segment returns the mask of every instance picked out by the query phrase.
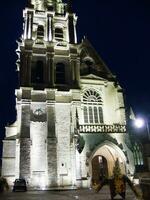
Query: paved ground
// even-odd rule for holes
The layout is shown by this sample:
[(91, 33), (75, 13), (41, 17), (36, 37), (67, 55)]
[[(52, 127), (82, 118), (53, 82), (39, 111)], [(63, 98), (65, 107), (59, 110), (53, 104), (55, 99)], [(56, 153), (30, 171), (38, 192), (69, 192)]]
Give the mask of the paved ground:
[[(110, 194), (108, 186), (106, 186), (102, 188), (102, 189), (99, 193), (95, 193), (93, 190), (87, 189), (78, 190), (62, 191), (37, 191), (19, 192), (6, 192), (2, 194), (0, 194), (0, 200), (110, 200)], [(126, 194), (126, 200), (136, 200), (136, 199), (129, 187)], [(118, 198), (116, 197), (116, 199), (122, 199), (118, 197)]]

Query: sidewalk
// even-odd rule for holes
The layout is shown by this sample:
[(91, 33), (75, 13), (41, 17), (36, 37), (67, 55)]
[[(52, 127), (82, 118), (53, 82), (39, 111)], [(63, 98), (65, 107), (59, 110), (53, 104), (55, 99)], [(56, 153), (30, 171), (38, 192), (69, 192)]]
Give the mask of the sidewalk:
[[(99, 193), (95, 193), (93, 190), (89, 189), (74, 190), (64, 191), (37, 191), (19, 192), (5, 192), (4, 194), (0, 194), (0, 200), (110, 200), (110, 192), (108, 186), (104, 186)], [(126, 194), (126, 200), (137, 200), (130, 188), (128, 188)], [(115, 198), (117, 199), (121, 199), (119, 196)]]

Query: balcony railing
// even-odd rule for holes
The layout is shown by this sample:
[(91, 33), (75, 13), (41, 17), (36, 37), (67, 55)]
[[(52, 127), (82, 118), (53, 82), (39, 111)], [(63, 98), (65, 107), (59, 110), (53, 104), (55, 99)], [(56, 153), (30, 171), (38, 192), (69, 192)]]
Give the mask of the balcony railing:
[(126, 133), (126, 125), (116, 124), (111, 125), (107, 125), (103, 124), (105, 125), (79, 125), (79, 129), (80, 133)]

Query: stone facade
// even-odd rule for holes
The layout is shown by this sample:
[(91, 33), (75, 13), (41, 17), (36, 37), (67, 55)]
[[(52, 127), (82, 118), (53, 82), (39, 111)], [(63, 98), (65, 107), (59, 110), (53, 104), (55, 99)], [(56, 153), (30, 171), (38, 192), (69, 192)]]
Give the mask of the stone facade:
[(119, 158), (119, 160), (122, 172), (131, 175), (134, 171), (134, 161), (127, 129), (123, 91), (116, 78), (110, 71), (96, 52), (88, 40), (84, 39), (80, 44), (77, 44), (76, 27), (77, 16), (72, 12), (72, 7), (69, 0), (68, 6), (61, 1), (47, 1), (43, 5), (43, 1), (31, 1), (24, 11), (24, 31), (20, 42), (18, 40), (18, 49), (16, 50), (18, 57), (17, 64), (20, 75), (20, 88), (16, 90), (16, 97), (17, 119), (15, 123), (6, 127), (6, 137), (3, 143), (2, 174), (12, 184), (15, 178), (25, 178), (28, 182), (28, 186), (37, 189), (42, 189), (66, 187), (70, 188), (83, 187), (89, 187), (91, 178), (95, 176), (111, 176), (113, 167), (116, 159)]

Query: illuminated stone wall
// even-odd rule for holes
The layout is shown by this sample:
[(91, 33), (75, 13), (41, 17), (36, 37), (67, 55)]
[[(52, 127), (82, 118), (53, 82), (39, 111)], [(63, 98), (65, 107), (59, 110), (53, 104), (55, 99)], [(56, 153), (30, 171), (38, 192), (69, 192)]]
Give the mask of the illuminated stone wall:
[(15, 176), (15, 165), (16, 149), (16, 141), (14, 140), (8, 140), (3, 142), (3, 150), (2, 167), (2, 176), (5, 175), (3, 176), (9, 177), (8, 182), (10, 184), (12, 184), (14, 180)]
[[(119, 161), (123, 172), (133, 174), (134, 170), (133, 155), (131, 151), (131, 146), (127, 129), (123, 91), (116, 78), (111, 72), (86, 38), (77, 44), (76, 25), (77, 17), (72, 11), (71, 5), (66, 6), (62, 1), (44, 1), (31, 1), (28, 6), (23, 12), (24, 22), (24, 30), (20, 40), (18, 42), (18, 47), (16, 51), (18, 56), (17, 67), (20, 74), (20, 88), (16, 90), (16, 98), (17, 119), (15, 123), (6, 127), (6, 137), (3, 143), (2, 175), (8, 178), (11, 185), (16, 178), (23, 178), (28, 181), (28, 187), (34, 189), (65, 188), (86, 187), (90, 187), (90, 183), (92, 176), (92, 159), (96, 156), (104, 156), (108, 164), (108, 175), (112, 175), (112, 171), (115, 160), (119, 157)], [(85, 106), (87, 110), (86, 115), (84, 112)], [(85, 116), (89, 119), (87, 123)], [(103, 118), (101, 121), (100, 114)], [(87, 96), (84, 98), (85, 92)], [(101, 115), (99, 109), (101, 107)]]
[[(85, 87), (83, 83), (82, 90), (72, 90), (65, 92), (53, 90), (39, 91), (30, 90), (30, 95), (26, 96), (26, 102), (21, 103), (23, 109), (18, 108), (18, 115), (23, 116), (20, 127), (21, 131), (18, 135), (21, 139), (12, 142), (10, 147), (9, 142), (4, 143), (4, 150), (8, 149), (7, 154), (3, 152), (3, 166), (7, 165), (4, 171), (3, 169), (3, 175), (11, 175), (10, 182), (13, 179), (12, 176), (17, 177), (22, 177), (28, 180), (29, 186), (35, 188), (33, 189), (40, 188), (45, 189), (51, 187), (73, 186), (82, 187), (89, 187), (92, 174), (91, 169), (91, 160), (92, 156), (97, 155), (96, 152), (100, 152), (97, 147), (101, 148), (101, 153), (105, 155), (107, 159), (110, 156), (105, 153), (110, 144), (110, 149), (114, 155), (115, 159), (120, 153), (120, 162), (123, 163), (123, 169), (125, 169), (125, 164), (130, 173), (133, 173), (134, 169), (133, 158), (131, 150), (128, 147), (126, 143), (126, 139), (128, 135), (125, 128), (121, 129), (114, 129), (118, 132), (109, 132), (109, 129), (103, 129), (107, 132), (94, 132), (95, 128), (89, 128), (89, 131), (83, 128), (80, 134), (85, 139), (85, 145), (81, 153), (79, 153), (76, 147), (75, 130), (77, 127), (77, 116), (79, 121), (79, 127), (84, 125), (84, 121), (82, 95), (83, 95)], [(108, 128), (114, 124), (120, 124), (120, 127), (125, 127), (126, 124), (118, 120), (115, 107), (116, 103), (117, 91), (115, 87), (111, 90), (110, 99), (106, 101), (107, 88), (104, 82), (101, 81), (101, 87), (99, 87), (99, 81), (97, 81), (97, 86), (90, 84), (92, 83), (86, 84), (86, 89), (91, 88), (95, 88), (103, 94), (104, 124), (108, 124)], [(8, 128), (7, 135), (16, 135), (16, 125)], [(7, 158), (14, 147), (14, 152), (13, 162), (10, 163)], [(112, 167), (114, 165), (109, 163), (109, 159), (113, 164), (113, 158), (108, 159), (110, 174), (112, 173)], [(125, 111), (121, 108), (120, 112), (123, 116)], [(19, 91), (18, 96), (18, 101), (20, 98), (20, 94), (24, 93)], [(108, 105), (110, 117), (106, 108)], [(15, 167), (16, 168), (15, 173), (11, 169)], [(122, 149), (118, 146), (122, 144)], [(128, 161), (129, 165), (124, 163)], [(24, 131), (22, 131), (23, 127), (25, 127)], [(103, 143), (105, 148), (103, 149)], [(126, 157), (124, 154), (126, 151)], [(7, 167), (9, 163), (9, 168)]]

